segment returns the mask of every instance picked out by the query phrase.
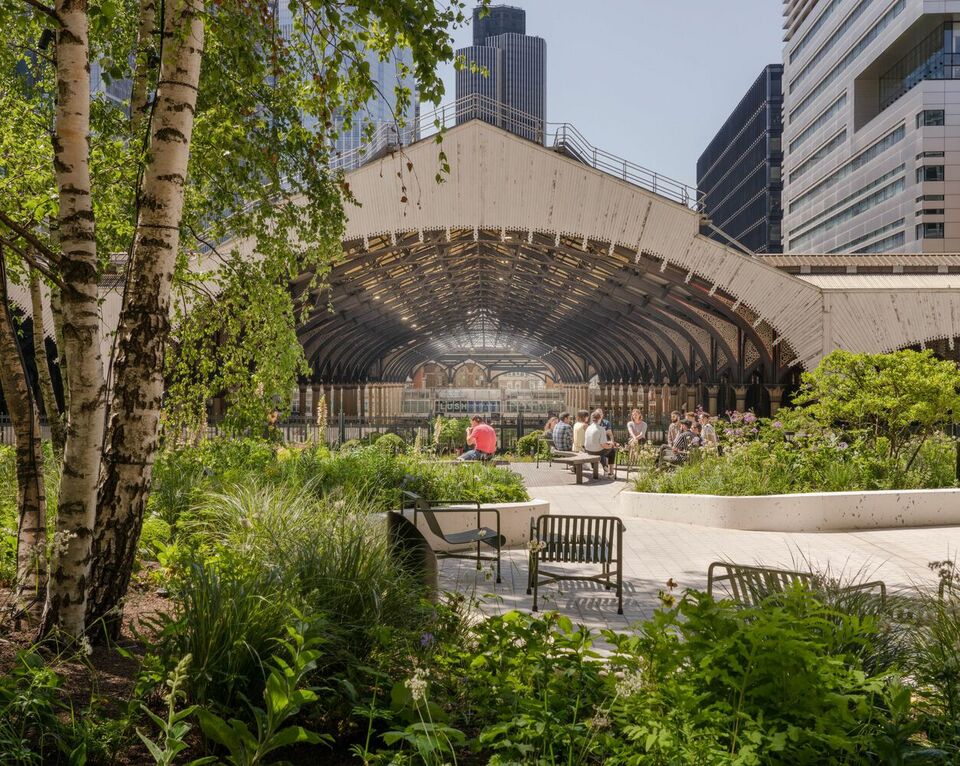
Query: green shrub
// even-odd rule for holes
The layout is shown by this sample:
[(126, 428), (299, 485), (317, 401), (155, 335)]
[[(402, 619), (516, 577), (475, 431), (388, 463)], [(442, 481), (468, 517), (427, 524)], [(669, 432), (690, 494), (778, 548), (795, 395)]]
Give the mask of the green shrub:
[[(877, 621), (854, 617), (822, 605), (810, 592), (795, 590), (773, 597), (754, 609), (712, 600), (704, 594), (688, 593), (675, 604), (669, 595), (663, 597), (667, 606), (628, 635), (603, 630), (603, 638), (615, 649), (603, 659), (593, 645), (598, 636), (555, 613), (539, 618), (513, 611), (472, 625), (466, 636), (432, 645), (425, 656), (393, 689), (393, 718), (404, 715), (404, 706), (438, 711), (438, 722), (471, 736), (477, 762), (501, 763), (742, 764), (826, 764), (873, 763), (874, 754), (884, 749), (887, 763), (903, 763), (923, 750), (893, 711), (902, 687), (896, 679), (865, 672), (859, 658), (877, 635)], [(392, 749), (380, 752), (383, 763), (410, 744), (391, 732)]]
[(514, 452), (519, 456), (534, 456), (547, 457), (550, 451), (548, 443), (543, 437), (542, 432), (533, 432), (522, 437), (515, 442)]
[(404, 454), (407, 450), (407, 444), (400, 436), (392, 433), (387, 433), (380, 436), (374, 443), (375, 448), (379, 451), (389, 454)]

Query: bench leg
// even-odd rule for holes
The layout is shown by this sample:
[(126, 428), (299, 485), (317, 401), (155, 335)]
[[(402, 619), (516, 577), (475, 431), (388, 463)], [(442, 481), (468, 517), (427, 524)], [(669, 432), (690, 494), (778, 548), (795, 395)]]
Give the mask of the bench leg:
[(582, 484), (583, 478), (583, 465), (579, 463), (575, 465), (575, 470), (576, 484)]
[(599, 461), (596, 461), (591, 464), (592, 465), (593, 475), (594, 480), (599, 480)]

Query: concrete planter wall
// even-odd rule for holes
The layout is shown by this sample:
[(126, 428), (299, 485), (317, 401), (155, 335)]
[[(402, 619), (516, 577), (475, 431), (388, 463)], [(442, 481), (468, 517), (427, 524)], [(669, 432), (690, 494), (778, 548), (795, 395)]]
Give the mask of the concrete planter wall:
[(931, 489), (773, 495), (761, 496), (730, 496), (621, 492), (619, 510), (621, 516), (744, 530), (798, 532), (879, 528), (960, 525), (960, 489)]
[[(534, 499), (527, 502), (517, 503), (485, 504), (480, 507), (486, 509), (499, 508), (501, 534), (506, 537), (505, 547), (524, 546), (529, 542), (529, 528), (531, 520), (550, 512), (549, 501)], [(437, 516), (442, 529), (447, 532), (454, 532), (477, 528), (476, 511), (465, 510), (461, 513), (444, 513)], [(418, 516), (417, 526), (434, 550), (455, 550), (454, 546), (450, 546), (431, 533), (422, 517)], [(481, 524), (495, 530), (496, 520), (495, 515), (489, 511), (481, 513)], [(413, 511), (406, 511), (407, 518), (413, 519)]]

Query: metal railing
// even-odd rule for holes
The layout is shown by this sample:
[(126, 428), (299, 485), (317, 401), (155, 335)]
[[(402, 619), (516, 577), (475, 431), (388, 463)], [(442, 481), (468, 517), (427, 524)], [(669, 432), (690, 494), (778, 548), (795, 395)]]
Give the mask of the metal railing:
[(567, 122), (551, 123), (480, 94), (472, 94), (420, 114), (416, 126), (404, 126), (394, 123), (380, 125), (363, 145), (338, 155), (330, 163), (334, 169), (347, 171), (422, 139), (434, 136), (453, 126), (475, 119), (481, 120), (556, 151), (598, 170), (699, 211), (702, 199), (696, 188), (599, 148), (590, 143), (575, 126)]

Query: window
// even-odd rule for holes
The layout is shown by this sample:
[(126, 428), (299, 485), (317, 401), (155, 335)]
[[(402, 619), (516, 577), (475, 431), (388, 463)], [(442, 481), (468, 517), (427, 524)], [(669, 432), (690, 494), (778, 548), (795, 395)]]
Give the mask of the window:
[(924, 222), (916, 225), (916, 239), (944, 239), (944, 222)]
[(781, 180), (781, 166), (776, 164), (770, 166), (769, 171), (769, 183), (779, 183)]
[(944, 165), (926, 165), (916, 168), (916, 178), (918, 183), (923, 182), (941, 182), (945, 180), (944, 175)]
[(944, 195), (929, 194), (927, 195), (922, 195), (917, 197), (915, 202), (938, 201), (944, 201), (945, 198)]
[(916, 128), (934, 126), (943, 126), (945, 123), (945, 115), (944, 110), (924, 110), (917, 114), (916, 119)]
[(831, 105), (798, 134), (795, 139), (790, 142), (789, 146), (790, 152), (796, 151), (815, 133), (839, 114), (846, 104), (846, 92)]
[(862, 0), (851, 13), (839, 24), (833, 33), (795, 77), (794, 77), (789, 86), (789, 94), (793, 93), (811, 73), (819, 62), (825, 58), (845, 33), (855, 26), (860, 17), (866, 12), (873, 0)]
[(917, 211), (916, 216), (928, 215), (944, 215), (944, 208), (930, 208), (928, 209), (924, 209)]
[(944, 157), (945, 153), (942, 151), (926, 151), (917, 154), (915, 159), (929, 158), (933, 158)]

